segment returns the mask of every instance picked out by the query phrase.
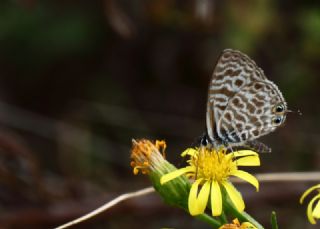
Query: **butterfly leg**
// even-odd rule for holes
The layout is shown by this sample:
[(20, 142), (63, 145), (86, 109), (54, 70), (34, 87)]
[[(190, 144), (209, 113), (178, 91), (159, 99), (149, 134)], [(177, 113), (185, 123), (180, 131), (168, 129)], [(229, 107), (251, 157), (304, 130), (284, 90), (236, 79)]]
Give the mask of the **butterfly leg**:
[(256, 140), (251, 140), (246, 142), (245, 142), (243, 146), (244, 148), (248, 148), (259, 153), (271, 153), (271, 151), (272, 151), (270, 147), (269, 147), (263, 143)]

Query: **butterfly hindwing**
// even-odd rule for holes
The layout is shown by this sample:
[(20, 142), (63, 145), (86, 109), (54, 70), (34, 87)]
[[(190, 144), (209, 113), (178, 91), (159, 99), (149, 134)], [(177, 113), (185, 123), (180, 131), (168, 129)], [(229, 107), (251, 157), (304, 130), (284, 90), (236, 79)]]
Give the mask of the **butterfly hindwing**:
[(223, 112), (217, 124), (217, 133), (219, 137), (223, 139), (226, 138), (231, 144), (236, 145), (248, 140), (252, 140), (276, 130), (277, 125), (274, 125), (273, 120), (276, 116), (273, 111), (275, 106), (278, 104), (283, 104), (284, 100), (282, 96), (279, 96), (279, 91), (275, 84), (267, 80), (263, 82), (259, 81), (253, 82), (243, 88), (230, 99), (226, 108)]

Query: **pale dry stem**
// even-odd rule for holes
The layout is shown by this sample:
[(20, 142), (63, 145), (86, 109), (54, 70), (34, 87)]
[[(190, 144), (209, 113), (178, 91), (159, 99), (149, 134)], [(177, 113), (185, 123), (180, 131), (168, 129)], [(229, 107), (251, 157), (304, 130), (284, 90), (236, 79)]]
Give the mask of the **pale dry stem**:
[(148, 187), (134, 192), (128, 193), (123, 194), (114, 199), (98, 208), (78, 218), (60, 226), (55, 228), (56, 229), (61, 229), (66, 228), (84, 221), (92, 217), (105, 211), (123, 201), (129, 199), (141, 196), (146, 195), (155, 191), (153, 187)]

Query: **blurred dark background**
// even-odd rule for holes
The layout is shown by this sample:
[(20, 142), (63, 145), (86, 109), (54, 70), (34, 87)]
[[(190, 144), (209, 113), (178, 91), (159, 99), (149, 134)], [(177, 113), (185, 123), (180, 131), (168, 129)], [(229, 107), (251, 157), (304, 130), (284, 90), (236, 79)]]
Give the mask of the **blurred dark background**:
[[(165, 139), (168, 145), (167, 153), (168, 159), (177, 165), (181, 164), (180, 153), (194, 142), (205, 129), (205, 111), (208, 82), (219, 54), (225, 48), (238, 49), (252, 57), (265, 72), (268, 78), (278, 85), (292, 110), (300, 110), (304, 115), (289, 114), (284, 127), (260, 139), (273, 149), (273, 153), (261, 155), (262, 166), (252, 172), (314, 171), (320, 169), (320, 108), (319, 104), (320, 36), (320, 4), (314, 1), (238, 0), (221, 1), (207, 0), (184, 1), (162, 0), (127, 1), (123, 0), (83, 1), (16, 0), (0, 2), (0, 228), (51, 228), (86, 213), (120, 194), (151, 185), (146, 177), (133, 175), (128, 162), (132, 138)], [(167, 207), (155, 193), (150, 195), (125, 202), (105, 213), (74, 228), (159, 228), (163, 227), (182, 228), (210, 228), (180, 210)], [(277, 210), (280, 228), (312, 228), (307, 221), (305, 214), (306, 207), (298, 204), (299, 195), (313, 183), (280, 183), (276, 184), (261, 184), (261, 191), (257, 194), (249, 184), (237, 185), (243, 193), (247, 204), (247, 211), (268, 227), (271, 210)]]

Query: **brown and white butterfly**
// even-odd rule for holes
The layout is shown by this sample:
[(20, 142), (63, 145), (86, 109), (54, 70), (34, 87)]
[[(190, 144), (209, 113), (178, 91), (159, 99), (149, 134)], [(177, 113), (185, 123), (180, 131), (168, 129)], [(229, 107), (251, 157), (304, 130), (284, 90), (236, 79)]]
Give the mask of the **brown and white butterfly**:
[(271, 150), (263, 144), (254, 140), (273, 131), (282, 124), (283, 124), (286, 118), (287, 109), (287, 105), (282, 94), (278, 88), (274, 83), (267, 79), (262, 69), (257, 66), (255, 62), (246, 55), (236, 50), (227, 49), (222, 52), (215, 67), (211, 80), (209, 84), (207, 105), (206, 122), (207, 132), (202, 140), (214, 147), (224, 145), (232, 147), (247, 147), (256, 149), (258, 147), (260, 152), (267, 151)]

